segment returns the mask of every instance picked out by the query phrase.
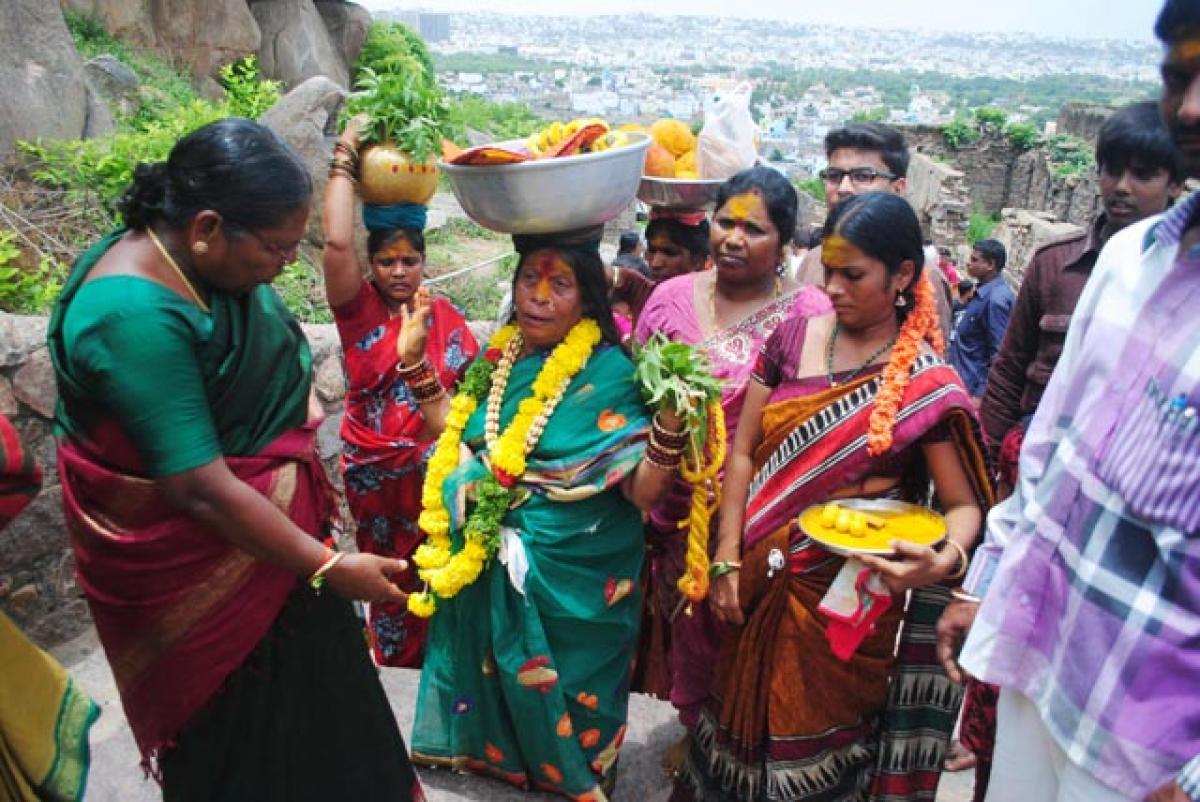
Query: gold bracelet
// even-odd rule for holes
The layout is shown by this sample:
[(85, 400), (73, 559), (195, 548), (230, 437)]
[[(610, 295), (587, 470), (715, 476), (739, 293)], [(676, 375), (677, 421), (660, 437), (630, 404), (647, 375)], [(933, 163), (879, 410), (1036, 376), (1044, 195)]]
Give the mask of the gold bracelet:
[(977, 604), (982, 604), (982, 598), (958, 589), (954, 589), (950, 591), (952, 598), (960, 601)]
[(345, 557), (345, 552), (337, 552), (327, 548), (331, 555), (316, 570), (307, 580), (308, 585), (315, 591), (319, 593), (324, 585), (327, 573)]
[(954, 581), (962, 578), (966, 575), (969, 565), (969, 558), (964, 548), (959, 544), (951, 539), (947, 538), (946, 543), (957, 551), (961, 561), (961, 566), (953, 573), (947, 576), (943, 579)]

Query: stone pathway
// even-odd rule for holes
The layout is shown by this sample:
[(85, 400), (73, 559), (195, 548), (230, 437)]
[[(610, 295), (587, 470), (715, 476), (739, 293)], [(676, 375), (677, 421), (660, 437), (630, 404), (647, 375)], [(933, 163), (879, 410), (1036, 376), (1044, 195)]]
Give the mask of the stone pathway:
[[(137, 751), (122, 712), (111, 673), (92, 629), (52, 651), (80, 684), (101, 706), (103, 713), (92, 730), (92, 768), (86, 799), (90, 802), (153, 802), (161, 798), (157, 785), (144, 777), (138, 765)], [(614, 802), (666, 802), (670, 789), (658, 765), (660, 754), (683, 734), (670, 705), (635, 693), (630, 702), (629, 730), (621, 756), (621, 769)], [(429, 802), (457, 802), (461, 800), (487, 800), (491, 802), (562, 802), (559, 797), (522, 792), (500, 782), (446, 771), (422, 769), (421, 774)], [(406, 738), (411, 730), (418, 675), (416, 670), (388, 669), (383, 671), (383, 682), (398, 722)], [(937, 802), (969, 802), (971, 795), (971, 776), (969, 772), (944, 776)]]

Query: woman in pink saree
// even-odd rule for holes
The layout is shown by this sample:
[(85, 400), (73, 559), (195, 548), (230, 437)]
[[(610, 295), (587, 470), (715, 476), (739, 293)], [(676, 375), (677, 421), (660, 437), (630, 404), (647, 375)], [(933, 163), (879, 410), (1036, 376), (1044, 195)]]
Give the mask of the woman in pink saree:
[[(692, 343), (708, 356), (714, 375), (723, 381), (722, 401), (731, 442), (755, 359), (767, 337), (784, 319), (822, 314), (831, 307), (820, 288), (798, 285), (782, 273), (784, 247), (795, 228), (798, 202), (795, 190), (784, 177), (772, 169), (755, 167), (733, 176), (719, 191), (710, 235), (713, 269), (673, 277), (659, 284), (639, 316), (634, 336), (641, 343), (658, 331), (674, 341)], [(705, 603), (687, 606), (675, 585), (684, 567), (684, 539), (676, 523), (687, 515), (690, 489), (681, 485), (650, 512), (647, 527), (650, 572), (635, 688), (671, 700), (690, 731), (709, 690), (718, 649), (718, 628)], [(684, 755), (685, 740), (664, 759), (664, 766), (673, 771)]]

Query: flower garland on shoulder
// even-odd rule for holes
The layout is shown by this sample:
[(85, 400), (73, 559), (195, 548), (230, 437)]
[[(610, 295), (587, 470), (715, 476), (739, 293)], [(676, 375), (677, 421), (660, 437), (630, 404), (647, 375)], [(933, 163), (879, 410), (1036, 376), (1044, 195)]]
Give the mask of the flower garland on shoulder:
[(869, 455), (878, 456), (884, 453), (892, 446), (895, 421), (907, 386), (911, 377), (911, 368), (919, 354), (922, 341), (928, 341), (940, 356), (945, 350), (932, 286), (926, 274), (922, 273), (914, 287), (915, 303), (901, 327), (889, 361), (882, 372), (881, 385), (869, 418), (867, 447)]
[[(550, 354), (533, 383), (532, 395), (520, 401), (517, 413), (503, 433), (499, 433), (499, 411), (510, 374), (524, 343), (515, 324), (502, 327), (491, 339), (486, 350), (469, 368), (458, 393), (452, 399), (444, 430), (429, 461), (422, 491), (423, 510), (417, 522), (428, 538), (413, 554), (419, 576), (426, 584), (426, 590), (409, 595), (407, 607), (417, 617), (429, 618), (437, 610), (437, 599), (449, 599), (476, 580), (499, 546), (499, 529), (515, 495), (515, 484), (525, 472), (527, 455), (532, 451), (571, 380), (584, 367), (601, 338), (600, 327), (587, 317), (576, 324)], [(444, 504), (441, 487), (457, 466), (463, 433), (471, 416), (486, 397), (485, 437), (490, 451), (490, 471), (477, 486), (475, 507), (466, 521), (462, 548), (452, 552), (449, 513)]]

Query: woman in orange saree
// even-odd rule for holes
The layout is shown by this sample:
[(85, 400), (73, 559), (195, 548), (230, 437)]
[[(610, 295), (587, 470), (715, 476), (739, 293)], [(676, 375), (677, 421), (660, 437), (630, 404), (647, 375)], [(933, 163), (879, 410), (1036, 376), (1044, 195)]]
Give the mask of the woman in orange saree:
[[(784, 321), (768, 339), (756, 368), (727, 468), (712, 604), (719, 620), (738, 627), (723, 645), (712, 696), (700, 717), (692, 750), (676, 789), (676, 799), (735, 800), (933, 799), (943, 756), (962, 693), (943, 672), (934, 655), (933, 627), (950, 594), (943, 584), (965, 568), (966, 556), (982, 522), (981, 509), (990, 496), (973, 409), (960, 380), (936, 353), (939, 338), (931, 289), (922, 276), (920, 225), (906, 201), (872, 192), (837, 206), (826, 225), (823, 252), (833, 315)], [(805, 507), (840, 497), (883, 497), (926, 503), (931, 479), (948, 524), (948, 541), (939, 549), (896, 541), (891, 557), (835, 555), (805, 535), (794, 521)]]

